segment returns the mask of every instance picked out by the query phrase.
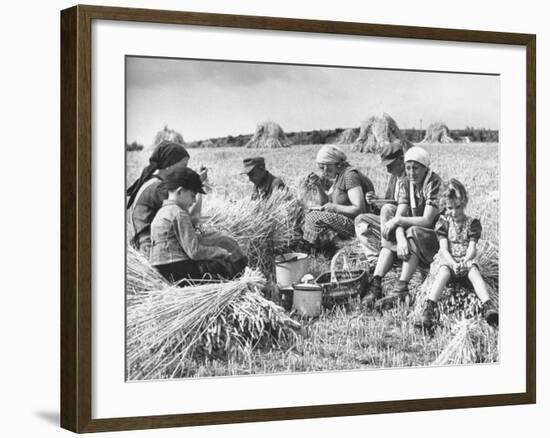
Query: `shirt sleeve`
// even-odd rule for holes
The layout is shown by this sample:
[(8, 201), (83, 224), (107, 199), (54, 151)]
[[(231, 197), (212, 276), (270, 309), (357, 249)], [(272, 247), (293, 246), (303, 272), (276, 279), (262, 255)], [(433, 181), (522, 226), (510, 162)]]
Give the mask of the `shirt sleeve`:
[(209, 260), (217, 258), (223, 258), (228, 255), (228, 251), (222, 248), (214, 246), (205, 246), (200, 243), (192, 223), (190, 215), (183, 211), (181, 211), (175, 218), (175, 234), (182, 248), (191, 260)]
[(476, 242), (480, 239), (482, 230), (481, 222), (477, 219), (473, 219), (471, 222), (469, 231), (468, 232), (468, 237), (470, 241), (474, 241)]
[(347, 191), (358, 186), (361, 186), (361, 179), (357, 171), (353, 170), (348, 170), (344, 175), (344, 189)]
[(435, 226), (434, 230), (436, 233), (437, 237), (439, 240), (448, 238), (448, 231), (449, 227), (448, 222), (443, 216), (440, 216)]
[(433, 175), (426, 185), (425, 190), (425, 194), (424, 192), (426, 202), (426, 206), (430, 205), (438, 209), (439, 207), (439, 193), (441, 186), (441, 180), (437, 175)]

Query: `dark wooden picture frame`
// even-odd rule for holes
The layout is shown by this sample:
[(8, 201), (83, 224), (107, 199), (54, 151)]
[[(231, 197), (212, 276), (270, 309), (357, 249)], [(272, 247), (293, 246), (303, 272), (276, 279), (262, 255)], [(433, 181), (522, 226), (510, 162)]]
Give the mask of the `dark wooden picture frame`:
[[(535, 73), (536, 35), (509, 33), (309, 20), (281, 18), (87, 6), (76, 6), (61, 12), (61, 426), (75, 432), (89, 432), (296, 419), (372, 414), (536, 403), (536, 152), (535, 148), (536, 130), (536, 78)], [(93, 20), (106, 20), (272, 30), (447, 41), (516, 45), (526, 47), (526, 159), (527, 163), (526, 260), (526, 391), (522, 393), (326, 405), (136, 417), (92, 419), (92, 256), (92, 169), (91, 140), (92, 132), (91, 49)]]

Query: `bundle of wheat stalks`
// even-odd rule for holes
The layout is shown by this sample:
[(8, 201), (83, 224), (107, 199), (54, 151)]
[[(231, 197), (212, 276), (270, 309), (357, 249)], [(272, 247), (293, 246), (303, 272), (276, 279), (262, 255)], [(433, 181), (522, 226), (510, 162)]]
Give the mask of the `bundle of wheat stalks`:
[(264, 274), (269, 275), (274, 271), (274, 261), (276, 256), (285, 252), (301, 238), (300, 226), (303, 220), (304, 210), (304, 205), (299, 199), (286, 190), (274, 192), (270, 198), (258, 201), (248, 199), (232, 200), (224, 197), (214, 196), (208, 200), (208, 205), (204, 208), (205, 215), (210, 216), (203, 226), (206, 229), (210, 228), (227, 233), (235, 238), (247, 252), (249, 259), (249, 267), (260, 268)]
[(126, 278), (126, 288), (128, 300), (139, 299), (139, 297), (144, 291), (159, 290), (169, 287), (170, 283), (158, 272), (138, 250), (128, 244), (127, 251)]
[(142, 291), (137, 295), (129, 296), (127, 311), (127, 375), (130, 380), (172, 377), (185, 375), (185, 365), (194, 358), (209, 357), (228, 358), (240, 354), (247, 355), (255, 348), (262, 346), (284, 346), (296, 341), (296, 330), (301, 326), (286, 315), (283, 309), (262, 296), (261, 289), (267, 284), (260, 271), (247, 269), (241, 278), (231, 281), (193, 286), (183, 288), (173, 287), (146, 292)]
[(484, 361), (491, 362), (498, 360), (498, 333), (489, 327), (484, 321), (479, 318), (470, 318), (468, 319), (462, 319), (455, 327), (452, 339), (448, 342), (446, 346), (433, 363), (431, 365), (453, 365), (479, 363), (482, 359), (477, 355), (482, 351), (486, 352)]

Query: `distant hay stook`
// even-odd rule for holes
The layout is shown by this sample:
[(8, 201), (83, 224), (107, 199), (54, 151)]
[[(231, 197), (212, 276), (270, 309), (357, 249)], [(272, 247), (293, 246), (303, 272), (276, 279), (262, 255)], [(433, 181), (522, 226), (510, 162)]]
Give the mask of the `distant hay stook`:
[(338, 140), (338, 144), (342, 145), (343, 144), (353, 144), (357, 137), (357, 134), (354, 128), (349, 128), (344, 131), (343, 131)]
[(152, 147), (155, 147), (163, 141), (170, 141), (178, 144), (185, 145), (185, 143), (182, 134), (172, 129), (169, 129), (168, 126), (164, 126), (163, 130), (157, 132), (154, 139)]
[(392, 117), (386, 113), (381, 116), (372, 116), (361, 125), (359, 135), (353, 145), (353, 150), (361, 152), (379, 153), (384, 146), (397, 143), (402, 147), (404, 151), (408, 150), (413, 145), (405, 137)]
[(280, 148), (289, 147), (290, 143), (286, 137), (283, 130), (280, 125), (272, 121), (268, 121), (258, 125), (253, 136), (245, 146), (247, 148)]
[(440, 121), (431, 124), (428, 128), (425, 136), (421, 143), (453, 143), (454, 141), (450, 134), (450, 130), (444, 122)]

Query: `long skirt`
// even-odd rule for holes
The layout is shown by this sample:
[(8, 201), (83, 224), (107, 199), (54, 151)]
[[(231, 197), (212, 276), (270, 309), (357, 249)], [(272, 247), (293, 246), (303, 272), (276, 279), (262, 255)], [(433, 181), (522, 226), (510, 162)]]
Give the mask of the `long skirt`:
[(325, 246), (333, 243), (336, 238), (348, 239), (354, 236), (354, 223), (352, 219), (339, 213), (320, 211), (311, 211), (306, 214), (303, 226), (302, 227), (304, 240), (315, 246)]

